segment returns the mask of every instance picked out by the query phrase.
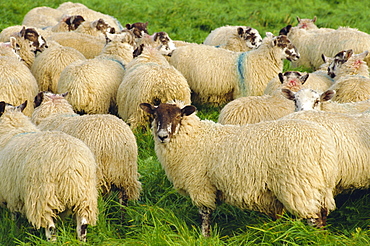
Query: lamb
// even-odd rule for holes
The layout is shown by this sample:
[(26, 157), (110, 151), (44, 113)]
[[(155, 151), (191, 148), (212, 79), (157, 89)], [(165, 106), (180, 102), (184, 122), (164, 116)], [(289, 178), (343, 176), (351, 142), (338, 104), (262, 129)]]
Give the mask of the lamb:
[(339, 103), (331, 100), (335, 94), (335, 90), (328, 90), (321, 93), (311, 89), (305, 88), (307, 89), (302, 89), (296, 92), (294, 92), (288, 89), (282, 89), (282, 95), (288, 99), (294, 101), (295, 105), (295, 111), (310, 110), (314, 110), (327, 111), (348, 114), (354, 114), (362, 113), (370, 109), (370, 100), (356, 102), (344, 103)]
[(297, 91), (300, 90), (308, 79), (309, 74), (302, 74), (298, 72), (286, 72), (283, 74), (279, 72), (279, 78), (281, 82), (281, 87), (272, 95), (241, 97), (234, 100), (228, 103), (221, 109), (218, 120), (218, 123), (225, 124), (240, 125), (257, 123), (262, 121), (278, 119), (290, 113), (294, 112), (294, 103), (281, 95), (281, 88), (289, 88), (293, 91)]
[(63, 71), (65, 67), (72, 63), (76, 61), (82, 61), (86, 60), (85, 56), (82, 53), (75, 49), (70, 47), (61, 45), (53, 41), (49, 43), (50, 47), (36, 57), (30, 69), (36, 80), (38, 85), (39, 91), (50, 91), (56, 94), (57, 90), (57, 87), (61, 72)]
[[(325, 225), (326, 216), (335, 206), (333, 192), (336, 185), (337, 175), (335, 144), (326, 129), (314, 123), (301, 120), (285, 120), (269, 121), (241, 126), (229, 125), (223, 125), (206, 120), (200, 120), (194, 113), (196, 109), (193, 105), (184, 106), (180, 103), (169, 103), (156, 106), (143, 102), (140, 107), (155, 118), (152, 123), (152, 133), (154, 138), (156, 154), (164, 169), (168, 178), (180, 193), (189, 195), (194, 205), (198, 207), (202, 220), (202, 234), (208, 237), (210, 233), (210, 217), (212, 212), (216, 207), (216, 199), (243, 209), (259, 211), (276, 217), (285, 209), (301, 218), (306, 218), (319, 227)], [(311, 139), (315, 139), (314, 145)]]
[(0, 202), (6, 205), (11, 212), (20, 212), (37, 229), (44, 228), (47, 240), (56, 240), (56, 231), (54, 219), (62, 212), (70, 210), (75, 214), (77, 222), (77, 234), (79, 240), (86, 241), (87, 225), (95, 225), (97, 218), (98, 210), (97, 203), (98, 195), (96, 179), (96, 164), (93, 153), (83, 142), (62, 132), (54, 131), (47, 131), (41, 132), (21, 111), (25, 108), (26, 102), (16, 108), (1, 101), (0, 107)]
[(332, 71), (329, 70), (328, 72), (334, 79), (334, 83), (329, 89), (337, 91), (332, 100), (340, 103), (353, 102), (364, 101), (370, 99), (370, 79), (368, 67), (365, 61), (365, 57), (368, 55), (368, 51), (363, 52), (359, 54), (353, 55), (353, 53), (349, 51), (346, 51), (347, 56), (343, 57), (343, 59), (337, 59), (333, 62), (336, 63), (331, 67)]
[(202, 44), (215, 46), (231, 50), (237, 52), (243, 52), (251, 50), (259, 47), (262, 43), (262, 38), (257, 30), (248, 26), (231, 26), (227, 25), (214, 29), (207, 37)]
[(72, 107), (65, 98), (67, 93), (61, 94), (55, 94), (48, 92), (40, 92), (35, 98), (34, 104), (35, 109), (32, 115), (31, 120), (42, 130), (55, 130), (64, 132), (83, 141), (91, 149), (95, 156), (98, 168), (97, 172), (98, 184), (103, 195), (113, 188), (119, 189), (119, 199), (121, 204), (126, 206), (128, 200), (138, 200), (141, 189), (141, 184), (138, 180), (139, 175), (137, 169), (137, 159), (138, 153), (136, 139), (133, 133), (127, 124), (123, 121), (115, 116), (107, 114), (99, 114), (78, 116), (73, 110)]
[(57, 93), (69, 92), (66, 98), (71, 104), (76, 112), (80, 114), (104, 114), (108, 113), (117, 114), (116, 96), (118, 88), (122, 81), (125, 71), (125, 65), (133, 59), (134, 43), (133, 37), (126, 32), (119, 35), (105, 46), (101, 54), (97, 57), (93, 59), (83, 60), (74, 62), (69, 65), (61, 72), (57, 88)]
[(155, 104), (164, 103), (168, 101), (176, 99), (181, 100), (189, 104), (191, 103), (191, 92), (188, 84), (185, 78), (180, 72), (170, 65), (164, 56), (156, 48), (144, 47), (142, 54), (141, 54), (129, 63), (127, 65), (127, 69), (122, 81), (118, 89), (117, 94), (118, 115), (126, 122), (130, 125), (131, 129), (135, 129), (141, 127), (146, 127), (150, 125), (149, 115), (140, 109), (139, 104), (143, 101), (151, 102)]
[[(4, 46), (0, 49), (5, 49), (4, 54), (9, 54), (7, 55), (0, 56), (0, 101), (5, 101), (10, 103), (14, 105), (19, 105), (25, 101), (28, 100), (32, 101), (38, 92), (38, 87), (37, 82), (35, 78), (28, 68), (23, 62), (19, 60), (19, 56), (10, 51), (13, 48)], [(24, 110), (23, 113), (28, 116), (31, 116), (33, 109), (32, 105), (28, 105)]]
[(206, 103), (213, 105), (221, 105), (241, 96), (262, 95), (267, 83), (280, 72), (282, 72), (284, 59), (295, 60), (299, 58), (299, 54), (286, 36), (277, 36), (267, 33), (261, 46), (257, 49), (246, 52), (235, 52), (206, 45), (198, 45), (192, 44), (185, 46), (179, 47), (173, 52), (170, 60), (170, 64), (180, 71), (186, 78), (193, 93), (192, 101), (203, 104)]
[[(349, 49), (353, 49), (355, 53), (360, 53), (366, 50), (370, 50), (370, 35), (355, 28), (341, 27), (333, 31), (315, 32), (315, 30), (308, 30), (302, 29), (288, 25), (280, 31), (280, 35), (287, 35), (287, 36), (297, 48), (301, 54), (301, 59), (298, 61), (291, 64), (296, 67), (302, 66), (316, 70), (321, 64), (321, 55), (323, 54), (327, 56), (334, 56), (338, 51)], [(370, 60), (370, 56), (364, 60), (368, 63)]]

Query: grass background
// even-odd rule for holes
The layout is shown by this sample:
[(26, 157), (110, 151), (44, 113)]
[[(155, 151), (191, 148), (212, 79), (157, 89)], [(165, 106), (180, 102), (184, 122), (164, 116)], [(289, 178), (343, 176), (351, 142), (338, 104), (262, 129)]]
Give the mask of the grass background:
[[(97, 226), (88, 228), (88, 243), (79, 243), (75, 238), (75, 222), (69, 217), (65, 221), (57, 220), (58, 243), (46, 243), (43, 230), (34, 230), (24, 218), (18, 218), (14, 220), (7, 209), (0, 209), (0, 245), (217, 245), (370, 245), (370, 197), (368, 189), (338, 196), (336, 200), (338, 209), (329, 214), (327, 230), (320, 230), (310, 227), (306, 223), (287, 214), (281, 219), (274, 221), (261, 213), (250, 211), (243, 211), (223, 203), (214, 213), (211, 238), (203, 238), (200, 234), (197, 210), (192, 204), (189, 198), (178, 194), (167, 179), (155, 155), (152, 137), (149, 131), (136, 133), (139, 150), (139, 158), (138, 162), (143, 190), (140, 201), (129, 203), (125, 220), (121, 222), (116, 192), (99, 199), (100, 214)], [(307, 0), (303, 1), (284, 0), (274, 1), (241, 1), (233, 0), (205, 1), (189, 0), (185, 1), (175, 0), (170, 1), (158, 0), (120, 0), (101, 1), (93, 0), (80, 0), (89, 8), (114, 16), (123, 24), (149, 21), (149, 33), (164, 31), (168, 33), (172, 39), (201, 43), (212, 29), (225, 25), (248, 25), (257, 29), (263, 37), (267, 31), (277, 35), (280, 29), (289, 24), (297, 24), (296, 17), (305, 18), (312, 18), (317, 15), (317, 26), (335, 28), (341, 26), (350, 26), (370, 34), (370, 22), (367, 17), (370, 10), (370, 1)], [(56, 8), (62, 1), (15, 0), (0, 2), (0, 30), (12, 25), (20, 25), (25, 14), (34, 7), (45, 6)], [(214, 108), (198, 106), (200, 117), (216, 121), (220, 108)], [(285, 64), (284, 70), (289, 70), (289, 63)]]

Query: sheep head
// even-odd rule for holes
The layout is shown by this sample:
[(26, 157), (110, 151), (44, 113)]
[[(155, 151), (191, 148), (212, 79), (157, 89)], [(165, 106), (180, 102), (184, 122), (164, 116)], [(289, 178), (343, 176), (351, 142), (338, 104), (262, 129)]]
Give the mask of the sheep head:
[(278, 74), (279, 79), (283, 87), (291, 90), (295, 92), (296, 92), (301, 89), (303, 84), (305, 83), (309, 76), (309, 73), (301, 73), (297, 71), (286, 71), (288, 72)]
[(3, 101), (0, 102), (0, 117), (6, 112), (11, 112), (9, 111), (17, 112), (15, 111), (21, 112), (26, 108), (27, 104), (27, 99), (25, 102), (18, 106), (14, 106), (10, 104)]
[(256, 29), (250, 27), (246, 27), (245, 29), (242, 27), (238, 27), (237, 30), (237, 35), (241, 38), (246, 41), (247, 48), (248, 47), (252, 49), (257, 48), (262, 44), (262, 39), (259, 33)]
[(285, 35), (280, 35), (276, 37), (273, 37), (272, 41), (272, 45), (277, 47), (281, 49), (282, 53), (282, 59), (286, 59), (290, 61), (295, 61), (299, 59), (300, 55), (297, 49)]
[(36, 30), (35, 28), (25, 28), (25, 26), (23, 26), (22, 30), (18, 33), (18, 37), (23, 38), (21, 39), (27, 40), (32, 51), (36, 54), (37, 52), (41, 52), (45, 50), (45, 48), (48, 48), (46, 41)]
[(68, 29), (69, 31), (73, 31), (77, 29), (80, 24), (86, 20), (80, 15), (72, 15), (74, 16), (70, 16), (63, 18), (62, 22), (63, 21), (68, 25)]
[(283, 90), (282, 88), (282, 95), (288, 99), (294, 101), (295, 105), (295, 110), (296, 112), (306, 110), (321, 110), (321, 107), (322, 103), (331, 99), (332, 99), (335, 94), (335, 90), (328, 90), (320, 94), (320, 93), (314, 90), (310, 89), (302, 89), (297, 92), (294, 92), (288, 89), (284, 88)]
[(196, 111), (196, 106), (188, 105), (183, 107), (179, 107), (178, 105), (170, 103), (162, 103), (157, 106), (147, 103), (142, 103), (138, 106), (147, 113), (153, 116), (154, 120), (153, 119), (152, 125), (154, 133), (153, 133), (158, 141), (162, 143), (166, 143), (170, 142), (171, 138), (177, 133), (180, 127), (182, 118), (188, 116), (192, 114)]

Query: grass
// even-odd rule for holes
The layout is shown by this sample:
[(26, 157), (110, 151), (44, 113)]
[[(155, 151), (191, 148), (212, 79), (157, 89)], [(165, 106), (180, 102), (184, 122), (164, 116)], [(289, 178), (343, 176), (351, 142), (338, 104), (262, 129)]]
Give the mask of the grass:
[[(265, 215), (254, 211), (242, 211), (226, 204), (220, 205), (213, 215), (212, 237), (206, 239), (200, 235), (199, 220), (196, 209), (192, 204), (189, 198), (179, 195), (168, 180), (155, 155), (153, 140), (150, 131), (135, 132), (139, 150), (138, 166), (143, 186), (143, 192), (139, 201), (129, 203), (124, 221), (120, 222), (120, 206), (117, 202), (117, 194), (113, 193), (99, 199), (99, 218), (96, 226), (88, 228), (88, 243), (79, 243), (75, 236), (75, 222), (70, 218), (57, 221), (58, 243), (46, 243), (43, 230), (36, 230), (23, 218), (12, 219), (11, 213), (6, 209), (0, 209), (0, 245), (162, 245), (263, 245), (370, 245), (370, 196), (367, 190), (341, 195), (336, 198), (338, 208), (329, 215), (327, 230), (319, 230), (308, 226), (305, 222), (287, 214), (277, 221), (273, 221)], [(370, 24), (368, 17), (370, 2), (360, 1), (310, 0), (297, 2), (291, 0), (269, 1), (203, 1), (191, 0), (185, 1), (175, 0), (171, 1), (157, 0), (139, 1), (127, 0), (123, 1), (113, 0), (108, 1), (82, 0), (80, 2), (92, 9), (114, 16), (123, 24), (149, 21), (149, 32), (166, 31), (173, 39), (201, 43), (212, 29), (225, 25), (249, 25), (257, 29), (263, 35), (268, 31), (277, 35), (280, 29), (288, 24), (296, 25), (296, 16), (303, 18), (318, 18), (317, 23), (318, 27), (328, 27), (349, 26), (370, 33)], [(18, 25), (22, 23), (23, 16), (34, 7), (46, 6), (55, 8), (64, 1), (17, 0), (0, 2), (0, 30), (12, 25)], [(198, 105), (198, 115), (203, 119), (217, 120), (219, 109)], [(289, 63), (285, 63), (284, 71), (289, 69)]]

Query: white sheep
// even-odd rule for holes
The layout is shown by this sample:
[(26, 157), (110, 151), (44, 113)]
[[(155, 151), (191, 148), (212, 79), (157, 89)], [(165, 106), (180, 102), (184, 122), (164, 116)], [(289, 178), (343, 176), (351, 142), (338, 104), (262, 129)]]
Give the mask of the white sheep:
[(84, 17), (86, 21), (93, 21), (101, 18), (102, 19), (106, 21), (106, 22), (118, 32), (122, 30), (123, 30), (123, 28), (121, 24), (115, 17), (96, 11), (91, 9), (84, 5), (80, 3), (65, 2), (61, 4), (56, 8), (57, 11), (61, 11), (64, 15), (70, 16), (75, 15), (80, 15)]
[[(293, 66), (303, 66), (308, 68), (317, 69), (322, 63), (321, 58), (322, 54), (331, 57), (342, 50), (353, 49), (355, 53), (360, 53), (366, 50), (370, 50), (370, 35), (355, 28), (343, 27), (339, 27), (338, 29), (331, 31), (316, 32), (315, 30), (307, 30), (296, 27), (291, 27), (290, 25), (280, 30), (280, 35), (286, 35), (297, 48), (301, 54), (301, 58), (297, 61), (292, 63)], [(370, 56), (365, 59), (366, 63), (370, 61)]]
[(334, 90), (336, 92), (332, 100), (340, 103), (353, 102), (364, 101), (370, 99), (370, 81), (369, 70), (368, 66), (364, 60), (368, 54), (368, 50), (359, 54), (354, 55), (351, 51), (346, 51), (347, 55), (340, 59), (336, 59), (333, 66), (331, 68), (332, 70), (328, 72), (334, 79), (334, 84), (328, 89)]
[(80, 116), (74, 113), (72, 107), (65, 98), (65, 94), (60, 95), (47, 92), (40, 92), (35, 98), (35, 109), (32, 115), (31, 120), (42, 130), (53, 130), (62, 131), (85, 142), (92, 151), (94, 153), (98, 167), (97, 173), (99, 186), (104, 195), (114, 187), (119, 190), (119, 198), (122, 205), (127, 205), (127, 200), (138, 200), (141, 189), (141, 184), (138, 180), (139, 175), (137, 169), (137, 159), (138, 153), (136, 139), (129, 126), (123, 121), (117, 117), (109, 114), (102, 114), (86, 115)]
[(173, 52), (169, 63), (179, 70), (186, 78), (193, 93), (193, 102), (207, 103), (218, 105), (226, 103), (238, 97), (256, 95), (262, 95), (267, 83), (280, 72), (282, 72), (284, 59), (295, 60), (299, 58), (299, 54), (286, 36), (277, 36), (267, 33), (260, 48), (246, 52), (233, 52), (225, 49), (221, 49), (206, 45), (201, 45), (193, 44), (179, 47)]
[(365, 117), (355, 114), (346, 114), (313, 110), (304, 110), (283, 117), (282, 119), (296, 119), (307, 120), (325, 127), (330, 134), (335, 138), (336, 147), (335, 148), (338, 155), (338, 160), (336, 165), (338, 170), (337, 183), (335, 195), (341, 193), (358, 189), (366, 189), (370, 187), (370, 164), (370, 117)]
[[(5, 101), (10, 103), (14, 105), (19, 105), (25, 101), (33, 101), (33, 98), (37, 95), (38, 91), (38, 86), (37, 82), (35, 78), (27, 66), (23, 62), (19, 60), (19, 56), (8, 50), (13, 50), (13, 48), (4, 46), (0, 48), (0, 49), (4, 50), (5, 49), (4, 53), (8, 54), (0, 56), (0, 101)], [(33, 109), (33, 105), (28, 105), (23, 111), (27, 116), (31, 116)]]
[(326, 215), (335, 208), (333, 193), (337, 179), (335, 143), (326, 129), (314, 123), (301, 120), (285, 120), (269, 121), (241, 126), (231, 125), (223, 125), (206, 120), (200, 120), (194, 113), (196, 108), (190, 105), (184, 106), (180, 104), (162, 104), (156, 106), (144, 102), (139, 106), (145, 111), (153, 115), (152, 132), (154, 138), (156, 154), (164, 169), (168, 178), (180, 193), (189, 195), (194, 205), (198, 207), (202, 220), (202, 234), (209, 237), (211, 212), (216, 209), (216, 199), (243, 209), (255, 210), (274, 216), (280, 215), (283, 209), (302, 218), (313, 219), (317, 227), (325, 225)]
[(49, 47), (36, 57), (30, 69), (32, 73), (36, 79), (38, 84), (39, 91), (50, 91), (56, 93), (57, 91), (57, 87), (61, 72), (63, 71), (65, 67), (72, 63), (76, 61), (82, 61), (86, 60), (85, 56), (82, 53), (75, 49), (67, 46), (63, 46), (53, 41), (49, 43)]
[(96, 164), (93, 153), (82, 141), (59, 131), (46, 131), (42, 132), (21, 112), (25, 106), (25, 103), (17, 107), (11, 106), (2, 101), (0, 107), (0, 202), (6, 205), (9, 211), (22, 213), (36, 229), (44, 228), (47, 240), (55, 240), (56, 233), (54, 219), (62, 212), (71, 210), (75, 214), (77, 223), (77, 235), (79, 240), (86, 241), (87, 224), (96, 225), (98, 211), (97, 202), (98, 197), (96, 173)]
[(47, 40), (50, 41), (55, 41), (61, 45), (70, 47), (75, 49), (82, 53), (87, 59), (92, 59), (99, 55), (102, 51), (106, 43), (106, 38), (101, 36), (92, 36), (88, 34), (75, 32), (55, 32), (50, 35)]
[(295, 105), (295, 111), (310, 110), (317, 110), (334, 112), (341, 113), (353, 114), (362, 113), (370, 109), (370, 99), (365, 101), (352, 102), (346, 103), (339, 103), (331, 100), (335, 94), (335, 90), (328, 90), (321, 93), (311, 89), (302, 89), (296, 92), (294, 92), (288, 89), (282, 89), (282, 95), (288, 99), (294, 101)]
[(251, 50), (259, 47), (262, 43), (262, 38), (257, 30), (248, 26), (232, 26), (226, 25), (212, 30), (210, 34), (206, 38), (202, 44), (214, 46), (227, 49), (238, 52), (243, 52)]
[(297, 27), (301, 29), (309, 30), (313, 30), (316, 32), (323, 32), (332, 31), (336, 29), (328, 28), (318, 28), (316, 24), (314, 23), (317, 21), (317, 17), (315, 15), (313, 19), (307, 19), (309, 18), (301, 19), (301, 18), (297, 16), (296, 18), (298, 22)]
[(39, 6), (41, 7), (36, 7), (27, 12), (23, 19), (22, 24), (22, 25), (32, 27), (43, 28), (57, 25), (60, 20), (62, 19), (63, 13), (62, 11), (49, 7), (43, 6)]
[(293, 91), (299, 91), (303, 86), (309, 77), (309, 74), (302, 74), (298, 72), (287, 72), (283, 73), (279, 73), (279, 79), (281, 82), (281, 86), (275, 90), (277, 91), (271, 95), (240, 97), (226, 104), (221, 110), (217, 121), (222, 124), (227, 124), (240, 125), (256, 123), (263, 121), (278, 119), (290, 113), (294, 112), (294, 103), (281, 95), (282, 88), (288, 88)]
[(126, 32), (121, 34), (117, 34), (116, 39), (108, 43), (104, 48), (101, 55), (93, 59), (83, 60), (74, 62), (69, 65), (61, 72), (56, 92), (60, 94), (68, 91), (67, 99), (71, 104), (76, 112), (81, 114), (85, 113), (90, 114), (104, 114), (108, 113), (117, 114), (117, 109), (116, 98), (117, 90), (122, 81), (125, 71), (125, 65), (133, 59), (134, 43), (133, 37)]
[(118, 115), (134, 129), (140, 127), (146, 127), (150, 125), (149, 115), (140, 109), (139, 104), (144, 101), (153, 103), (154, 104), (164, 103), (176, 99), (181, 100), (189, 104), (191, 103), (191, 92), (188, 84), (184, 76), (179, 71), (169, 64), (165, 57), (156, 48), (144, 47), (142, 53), (127, 64), (127, 70), (119, 87), (117, 93), (117, 97)]

